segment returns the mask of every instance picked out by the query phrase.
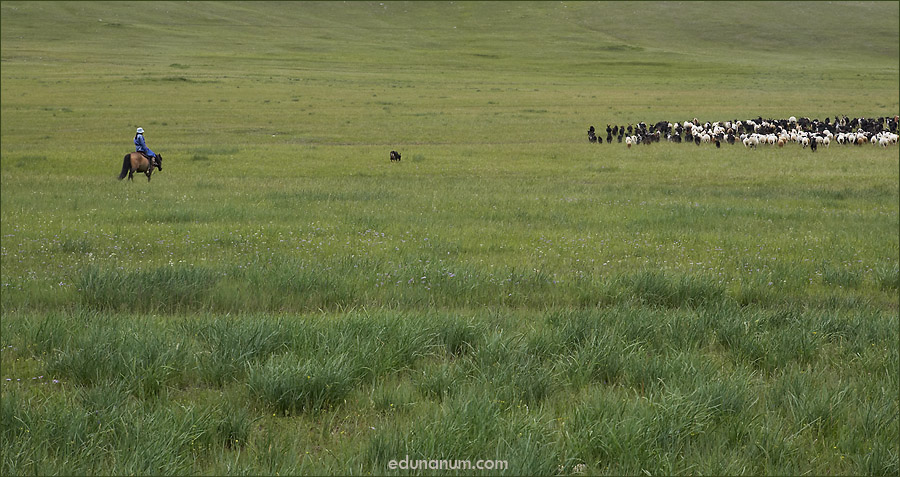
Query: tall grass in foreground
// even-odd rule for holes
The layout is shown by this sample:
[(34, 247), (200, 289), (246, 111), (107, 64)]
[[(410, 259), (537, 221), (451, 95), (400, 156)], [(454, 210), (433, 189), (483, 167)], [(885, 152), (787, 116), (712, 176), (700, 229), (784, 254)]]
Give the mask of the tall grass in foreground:
[(241, 409), (215, 403), (200, 405), (179, 405), (174, 402), (143, 401), (133, 398), (120, 382), (108, 381), (89, 387), (74, 388), (69, 392), (39, 396), (29, 389), (5, 389), (2, 403), (3, 443), (3, 471), (5, 475), (70, 473), (89, 474), (182, 474), (194, 470), (196, 456), (222, 449), (240, 446), (248, 434), (252, 420)]
[(664, 473), (795, 474), (803, 471), (887, 475), (898, 471), (898, 386), (897, 315), (868, 308), (840, 312), (810, 307), (767, 309), (717, 302), (703, 306), (649, 307), (636, 303), (597, 309), (563, 308), (543, 311), (419, 312), (378, 311), (306, 315), (126, 315), (101, 313), (7, 314), (1, 326), (3, 474), (76, 472), (85, 473), (307, 473), (386, 472), (391, 459), (505, 459), (514, 473), (553, 475), (581, 470), (591, 473)]
[(282, 415), (330, 408), (344, 400), (360, 376), (361, 371), (353, 368), (346, 355), (332, 355), (326, 360), (303, 359), (292, 353), (272, 358), (263, 365), (251, 369), (248, 379), (248, 385), (251, 395), (267, 403)]

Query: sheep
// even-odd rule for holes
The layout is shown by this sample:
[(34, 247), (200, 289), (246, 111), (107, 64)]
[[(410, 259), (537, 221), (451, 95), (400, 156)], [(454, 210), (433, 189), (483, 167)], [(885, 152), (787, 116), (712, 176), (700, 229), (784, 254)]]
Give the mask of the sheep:
[(897, 144), (899, 136), (896, 134), (889, 132), (885, 132), (879, 140), (878, 143), (881, 147), (885, 148), (892, 144)]
[[(738, 135), (745, 147), (756, 148), (760, 145), (776, 145), (781, 148), (790, 143), (796, 143), (805, 148), (822, 146), (829, 148), (831, 143), (860, 145), (865, 144), (886, 147), (899, 141), (896, 132), (898, 117), (852, 118), (835, 114), (833, 122), (830, 115), (824, 121), (804, 117), (800, 118), (792, 116), (788, 119), (772, 119), (759, 117), (742, 120), (735, 119), (726, 121), (705, 121), (695, 118), (681, 122), (657, 121), (650, 122), (638, 121), (612, 127), (607, 124), (607, 142), (611, 143), (614, 135), (620, 144), (625, 139), (627, 147), (638, 144), (650, 144), (661, 141), (694, 143), (699, 146), (706, 143), (716, 143), (717, 148), (721, 148), (723, 142), (734, 144)], [(588, 132), (588, 141), (602, 144), (602, 138), (592, 126)]]
[(717, 125), (715, 125), (712, 130), (712, 134), (714, 137), (718, 137), (726, 132), (726, 129), (721, 126)]

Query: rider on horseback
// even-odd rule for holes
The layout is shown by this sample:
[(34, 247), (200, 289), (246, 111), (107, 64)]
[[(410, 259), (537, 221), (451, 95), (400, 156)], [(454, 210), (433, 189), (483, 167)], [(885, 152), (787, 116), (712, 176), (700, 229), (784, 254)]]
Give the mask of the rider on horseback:
[(152, 164), (156, 165), (156, 155), (146, 144), (143, 135), (144, 131), (142, 127), (138, 127), (134, 139), (134, 143), (136, 148), (136, 152), (140, 152), (146, 156), (150, 159)]

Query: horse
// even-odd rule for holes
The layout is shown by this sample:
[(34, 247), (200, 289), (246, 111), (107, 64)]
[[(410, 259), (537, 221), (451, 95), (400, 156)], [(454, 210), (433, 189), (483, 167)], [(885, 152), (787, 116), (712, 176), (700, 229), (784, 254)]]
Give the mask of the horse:
[(127, 175), (129, 180), (133, 180), (133, 172), (142, 172), (146, 175), (149, 183), (154, 167), (161, 171), (161, 165), (162, 157), (157, 152), (155, 160), (151, 161), (147, 156), (139, 152), (133, 152), (125, 155), (123, 161), (123, 165), (121, 173), (118, 178), (120, 180), (124, 179)]

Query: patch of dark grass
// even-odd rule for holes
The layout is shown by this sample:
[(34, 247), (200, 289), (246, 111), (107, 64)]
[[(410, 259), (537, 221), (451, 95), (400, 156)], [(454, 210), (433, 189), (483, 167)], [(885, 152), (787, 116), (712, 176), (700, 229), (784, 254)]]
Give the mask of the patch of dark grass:
[(682, 274), (673, 276), (659, 271), (645, 270), (632, 275), (622, 276), (618, 281), (618, 285), (623, 288), (639, 303), (652, 306), (660, 306), (672, 308), (681, 307), (697, 307), (722, 302), (726, 297), (724, 287), (712, 279), (700, 276)]
[(881, 264), (875, 268), (873, 272), (874, 280), (881, 290), (887, 291), (894, 290), (895, 292), (900, 289), (900, 267), (895, 262), (893, 265), (885, 264)]
[(221, 278), (220, 274), (210, 268), (180, 266), (159, 267), (146, 270), (125, 270), (95, 266), (85, 267), (77, 278), (76, 284), (81, 305), (89, 309), (98, 310), (139, 311), (146, 312), (160, 311), (195, 310), (205, 308), (210, 291)]
[(250, 317), (231, 319), (226, 317), (212, 319), (192, 320), (184, 323), (185, 332), (196, 337), (202, 348), (197, 356), (197, 369), (200, 376), (204, 381), (215, 386), (221, 386), (228, 382), (244, 377), (250, 365), (281, 351), (287, 351), (293, 340), (294, 330), (281, 320), (261, 319)]
[(359, 372), (346, 354), (333, 355), (320, 359), (304, 359), (292, 353), (270, 357), (264, 364), (251, 367), (247, 385), (252, 396), (271, 408), (277, 413), (284, 416), (305, 412), (329, 409), (342, 402), (356, 383), (356, 377)]
[(77, 253), (82, 254), (90, 252), (94, 249), (90, 240), (83, 238), (66, 238), (61, 242), (59, 246), (62, 251), (68, 253)]
[(48, 159), (48, 157), (44, 155), (27, 155), (18, 157), (15, 161), (15, 167), (22, 168), (43, 167)]

